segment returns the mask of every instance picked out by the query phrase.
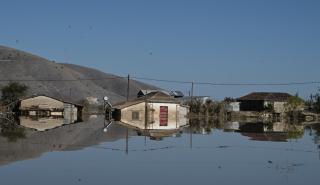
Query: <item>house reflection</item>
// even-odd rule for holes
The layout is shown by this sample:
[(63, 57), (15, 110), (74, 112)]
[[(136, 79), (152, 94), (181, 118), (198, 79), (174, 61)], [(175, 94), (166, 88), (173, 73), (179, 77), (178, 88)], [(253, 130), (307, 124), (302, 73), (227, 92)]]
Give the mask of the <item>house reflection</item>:
[(76, 121), (75, 119), (53, 118), (55, 117), (31, 117), (21, 116), (19, 117), (20, 123), (20, 125), (25, 127), (34, 129), (38, 131), (44, 131), (58, 127), (60, 127), (60, 126), (72, 123), (75, 123)]
[(139, 136), (146, 136), (150, 138), (151, 140), (155, 140), (160, 141), (158, 140), (163, 140), (163, 138), (168, 137), (180, 137), (182, 132), (182, 131), (178, 129), (166, 130), (150, 130), (140, 129), (136, 131)]
[(303, 125), (294, 125), (287, 123), (281, 122), (269, 123), (267, 124), (262, 122), (258, 122), (256, 123), (239, 123), (239, 127), (236, 131), (240, 133), (242, 135), (250, 138), (250, 140), (265, 141), (282, 142), (286, 142), (290, 139), (297, 139), (302, 138), (304, 132), (304, 128)]

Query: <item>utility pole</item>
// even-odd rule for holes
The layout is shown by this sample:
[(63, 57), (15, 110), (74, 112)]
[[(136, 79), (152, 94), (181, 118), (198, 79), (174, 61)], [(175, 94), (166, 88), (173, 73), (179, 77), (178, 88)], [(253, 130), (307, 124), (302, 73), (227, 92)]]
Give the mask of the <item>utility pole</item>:
[(128, 147), (129, 141), (128, 132), (129, 132), (127, 127), (126, 132), (126, 147), (125, 152), (127, 156), (128, 154)]
[(191, 85), (191, 103), (193, 101), (194, 89), (194, 82), (192, 80)]
[(189, 125), (190, 133), (190, 139), (189, 137), (190, 141), (189, 140), (190, 144), (189, 142), (190, 145), (191, 150), (193, 146), (193, 138), (192, 137), (193, 133), (192, 124)]
[(127, 80), (127, 101), (129, 100), (129, 96), (130, 88), (129, 90), (130, 86), (130, 76), (128, 73)]

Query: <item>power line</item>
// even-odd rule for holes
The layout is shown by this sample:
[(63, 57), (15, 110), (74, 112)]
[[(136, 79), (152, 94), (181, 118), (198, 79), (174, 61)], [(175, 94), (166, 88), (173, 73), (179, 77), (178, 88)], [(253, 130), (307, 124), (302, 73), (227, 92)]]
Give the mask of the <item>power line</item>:
[(97, 78), (87, 78), (71, 79), (0, 79), (0, 82), (12, 82), (10, 81), (17, 82), (53, 82), (67, 82), (84, 81), (98, 81), (102, 80), (119, 79), (123, 79), (128, 77), (124, 77), (118, 76), (117, 77), (113, 77)]
[[(294, 82), (274, 83), (223, 83), (211, 82), (191, 81), (170, 80), (167, 79), (149, 78), (144, 77), (130, 76), (131, 79), (150, 81), (181, 84), (191, 84), (200, 85), (221, 86), (288, 86), (301, 85), (305, 85), (320, 84), (320, 81), (314, 81)], [(128, 77), (126, 76), (114, 76), (116, 77), (95, 78), (89, 78), (69, 79), (0, 79), (0, 82), (52, 82), (68, 82), (87, 81), (100, 81), (104, 80), (121, 79), (125, 79)]]
[(276, 83), (222, 83), (208, 82), (186, 81), (168, 80), (152, 78), (136, 77), (132, 77), (130, 78), (141, 80), (153, 81), (162, 82), (172, 83), (185, 84), (193, 84), (202, 85), (221, 86), (284, 86), (301, 85), (320, 84), (320, 81), (312, 81), (298, 82), (294, 82)]

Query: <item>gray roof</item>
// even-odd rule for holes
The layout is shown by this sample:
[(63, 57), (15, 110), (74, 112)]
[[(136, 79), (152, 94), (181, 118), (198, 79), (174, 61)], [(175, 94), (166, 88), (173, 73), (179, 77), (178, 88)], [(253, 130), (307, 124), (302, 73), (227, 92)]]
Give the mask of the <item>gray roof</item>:
[(170, 94), (171, 96), (178, 97), (184, 97), (184, 94), (180, 91), (171, 91)]

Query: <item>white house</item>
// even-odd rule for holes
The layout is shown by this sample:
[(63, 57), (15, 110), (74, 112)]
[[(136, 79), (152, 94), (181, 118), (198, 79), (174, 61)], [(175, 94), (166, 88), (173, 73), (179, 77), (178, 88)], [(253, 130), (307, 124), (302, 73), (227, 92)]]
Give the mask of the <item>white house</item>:
[(125, 102), (114, 106), (115, 110), (113, 113), (113, 116), (115, 120), (132, 126), (141, 129), (177, 129), (188, 124), (187, 115), (189, 111), (189, 107), (182, 104), (169, 95), (160, 91), (156, 92), (151, 92), (144, 96), (131, 101)]

